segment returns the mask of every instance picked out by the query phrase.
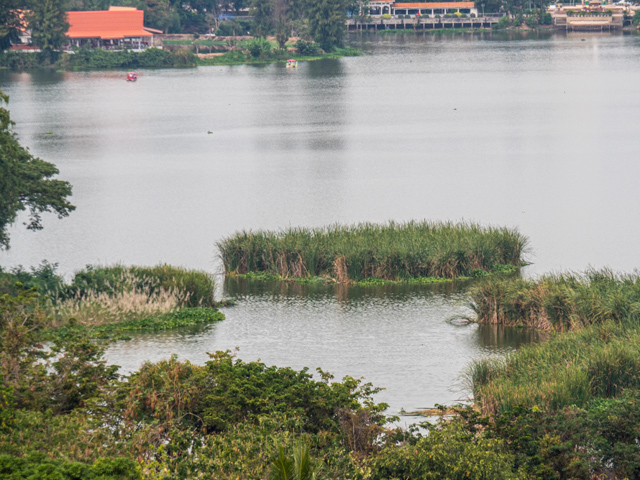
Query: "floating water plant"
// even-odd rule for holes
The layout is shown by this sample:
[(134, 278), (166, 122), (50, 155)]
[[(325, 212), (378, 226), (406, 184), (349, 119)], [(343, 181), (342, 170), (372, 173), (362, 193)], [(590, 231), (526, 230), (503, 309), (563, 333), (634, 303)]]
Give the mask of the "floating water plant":
[(477, 276), (500, 269), (516, 269), (523, 264), (523, 257), (529, 240), (515, 228), (485, 226), (467, 222), (443, 222), (413, 221), (406, 223), (391, 222), (384, 224), (363, 223), (354, 225), (335, 225), (323, 228), (292, 228), (281, 231), (242, 231), (220, 241), (218, 245), (226, 274), (262, 273), (283, 278), (324, 277), (340, 283), (350, 283), (368, 279), (378, 279), (395, 281), (430, 277), (451, 279)]

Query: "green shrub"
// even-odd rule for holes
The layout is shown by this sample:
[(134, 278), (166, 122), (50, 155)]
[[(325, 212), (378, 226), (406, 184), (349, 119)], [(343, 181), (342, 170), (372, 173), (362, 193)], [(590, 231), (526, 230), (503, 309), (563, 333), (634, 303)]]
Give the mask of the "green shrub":
[(640, 10), (636, 10), (632, 18), (633, 24), (637, 26), (638, 25), (640, 24)]
[(524, 480), (525, 476), (514, 473), (514, 457), (501, 451), (501, 442), (497, 440), (478, 438), (471, 431), (464, 429), (457, 421), (439, 428), (430, 428), (429, 435), (418, 440), (416, 444), (399, 447), (392, 446), (382, 451), (380, 455), (372, 460), (370, 480), (407, 479), (443, 479), (460, 480), (475, 479), (479, 480), (520, 479)]
[(508, 28), (511, 24), (511, 20), (510, 20), (508, 15), (504, 15), (499, 19), (498, 23), (493, 25), (492, 28), (496, 30), (500, 30)]
[(308, 56), (312, 56), (319, 55), (321, 52), (320, 46), (314, 42), (308, 42), (301, 39), (296, 42), (295, 46), (298, 51), (300, 55)]
[(519, 27), (522, 25), (524, 17), (523, 17), (522, 13), (518, 13), (518, 14), (514, 16), (513, 23), (512, 23), (514, 27)]
[(45, 260), (37, 267), (32, 267), (30, 272), (26, 270), (21, 266), (12, 269), (6, 273), (0, 266), (0, 294), (5, 293), (15, 296), (19, 293), (16, 286), (17, 282), (21, 283), (26, 289), (36, 287), (41, 294), (55, 297), (58, 292), (62, 291), (65, 287), (63, 278), (56, 272), (58, 265), (57, 263), (52, 264)]
[(536, 28), (538, 25), (539, 24), (537, 15), (531, 15), (526, 17), (525, 21), (528, 27), (532, 28)]
[(349, 377), (340, 382), (328, 383), (330, 377), (323, 375), (326, 380), (316, 382), (306, 369), (299, 371), (288, 368), (269, 367), (259, 362), (245, 362), (235, 359), (227, 352), (216, 352), (204, 366), (197, 366), (187, 362), (180, 362), (174, 357), (165, 361), (144, 364), (123, 387), (128, 394), (131, 422), (155, 419), (164, 423), (178, 417), (186, 424), (212, 432), (228, 431), (241, 422), (255, 420), (262, 415), (270, 415), (278, 412), (304, 419), (305, 431), (316, 432), (323, 430), (339, 432), (338, 413), (339, 409), (358, 410), (362, 408), (360, 401), (370, 406), (374, 422), (384, 422), (381, 411), (386, 405), (373, 406), (371, 395), (377, 391)]
[(92, 465), (78, 462), (72, 462), (61, 459), (52, 460), (40, 453), (33, 453), (25, 457), (17, 457), (9, 455), (0, 455), (0, 476), (13, 480), (26, 479), (51, 480), (134, 480), (141, 479), (140, 468), (135, 461), (127, 458), (99, 459)]
[(253, 58), (267, 57), (271, 53), (272, 47), (271, 43), (266, 40), (267, 39), (257, 37), (247, 42), (246, 47), (249, 52)]

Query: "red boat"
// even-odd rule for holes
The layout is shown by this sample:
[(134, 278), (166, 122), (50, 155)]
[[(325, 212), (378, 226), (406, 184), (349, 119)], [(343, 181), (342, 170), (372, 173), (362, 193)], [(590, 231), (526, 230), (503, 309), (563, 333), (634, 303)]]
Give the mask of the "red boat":
[(130, 81), (135, 82), (137, 79), (137, 73), (135, 72), (128, 72), (127, 75), (127, 81)]

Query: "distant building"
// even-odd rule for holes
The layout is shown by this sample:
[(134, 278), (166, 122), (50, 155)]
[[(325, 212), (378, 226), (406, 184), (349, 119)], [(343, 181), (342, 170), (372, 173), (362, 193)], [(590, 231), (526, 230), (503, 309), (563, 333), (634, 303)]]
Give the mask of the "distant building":
[(411, 15), (430, 16), (460, 13), (469, 15), (473, 14), (477, 16), (478, 12), (474, 2), (415, 2), (411, 3), (397, 2), (389, 0), (371, 0), (369, 4), (370, 14), (373, 16), (388, 14), (392, 16), (403, 15)]
[(106, 11), (72, 11), (67, 13), (70, 26), (67, 34), (71, 46), (86, 46), (99, 48), (114, 49), (129, 48), (139, 50), (153, 46), (153, 33), (163, 33), (159, 31), (144, 27), (144, 12), (132, 7), (111, 7)]

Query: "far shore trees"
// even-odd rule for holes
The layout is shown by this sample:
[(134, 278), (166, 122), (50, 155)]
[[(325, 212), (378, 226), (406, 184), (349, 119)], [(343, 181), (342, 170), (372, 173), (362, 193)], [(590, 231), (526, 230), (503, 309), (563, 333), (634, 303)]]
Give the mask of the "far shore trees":
[(5, 250), (9, 248), (9, 237), (8, 228), (10, 224), (14, 223), (19, 212), (28, 209), (30, 213), (27, 228), (31, 230), (42, 230), (41, 215), (45, 212), (55, 212), (59, 218), (65, 217), (76, 208), (68, 202), (68, 198), (71, 194), (72, 188), (68, 182), (51, 178), (59, 172), (55, 165), (35, 157), (25, 148), (20, 145), (15, 134), (12, 129), (13, 123), (10, 119), (9, 111), (1, 106), (3, 102), (8, 103), (9, 97), (0, 90), (0, 250)]
[(17, 40), (20, 22), (20, 19), (17, 10), (19, 3), (17, 0), (0, 0), (0, 51), (7, 49), (11, 44), (11, 42)]
[(32, 31), (32, 42), (42, 50), (42, 55), (50, 61), (54, 60), (54, 52), (60, 49), (67, 41), (66, 34), (69, 28), (66, 13), (68, 9), (66, 0), (39, 0), (30, 3), (29, 26)]
[(349, 0), (316, 0), (308, 3), (307, 11), (311, 36), (326, 51), (331, 51), (335, 47), (342, 47), (345, 31), (346, 10), (349, 4)]

